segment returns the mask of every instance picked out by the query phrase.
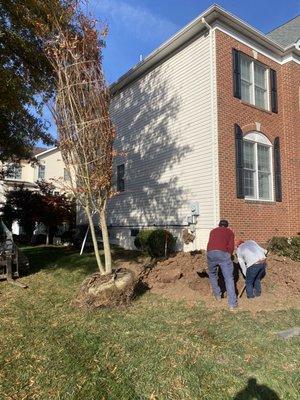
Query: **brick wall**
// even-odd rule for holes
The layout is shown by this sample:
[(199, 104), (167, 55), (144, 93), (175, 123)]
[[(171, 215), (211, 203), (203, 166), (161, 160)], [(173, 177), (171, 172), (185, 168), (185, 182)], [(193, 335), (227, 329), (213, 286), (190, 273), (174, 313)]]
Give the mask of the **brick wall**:
[[(300, 166), (299, 162), (300, 148), (300, 118), (299, 109), (300, 65), (293, 62), (281, 65), (260, 54), (255, 54), (252, 49), (234, 39), (222, 32), (216, 31), (217, 95), (218, 103), (219, 158), (220, 194), (220, 216), (229, 220), (232, 227), (237, 237), (248, 238), (263, 242), (274, 236), (284, 235), (288, 236), (297, 234), (300, 230)], [(234, 127), (235, 123), (239, 124), (244, 134), (253, 130), (259, 130), (273, 143), (276, 136), (280, 136), (281, 154), (282, 184), (282, 202), (265, 202), (236, 199), (235, 153), (235, 146)], [(240, 50), (277, 71), (278, 97), (278, 114), (273, 113), (259, 109), (233, 97), (232, 48)]]

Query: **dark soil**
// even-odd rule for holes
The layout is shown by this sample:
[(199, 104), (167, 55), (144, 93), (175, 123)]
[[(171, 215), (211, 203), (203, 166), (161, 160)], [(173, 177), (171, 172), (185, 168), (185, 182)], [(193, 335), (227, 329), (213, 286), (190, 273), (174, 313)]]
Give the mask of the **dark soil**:
[[(206, 256), (205, 252), (198, 252), (186, 253), (180, 252), (171, 256), (165, 260), (159, 261), (151, 268), (146, 268), (143, 273), (143, 263), (131, 261), (126, 263), (126, 267), (144, 276), (143, 280), (152, 292), (174, 300), (186, 300), (190, 302), (195, 302), (199, 300), (204, 300), (207, 306), (214, 308), (223, 308), (227, 307), (227, 301), (225, 299), (220, 302), (215, 302), (211, 292), (208, 276), (206, 272)], [(281, 309), (296, 307), (300, 307), (300, 263), (291, 260), (287, 258), (272, 254), (268, 256), (268, 264), (266, 277), (262, 280), (262, 297), (252, 300), (247, 300), (245, 291), (239, 301), (239, 308), (253, 311)], [(237, 293), (240, 294), (244, 286), (244, 277), (240, 271), (237, 263), (234, 263), (235, 269), (234, 273)], [(220, 273), (220, 285), (226, 297), (224, 281)]]

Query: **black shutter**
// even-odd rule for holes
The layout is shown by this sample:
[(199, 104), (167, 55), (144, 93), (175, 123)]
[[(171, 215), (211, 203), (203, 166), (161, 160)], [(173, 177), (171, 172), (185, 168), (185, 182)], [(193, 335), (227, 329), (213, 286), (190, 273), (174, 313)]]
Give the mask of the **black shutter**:
[(271, 99), (271, 111), (275, 113), (278, 113), (278, 109), (277, 90), (277, 78), (276, 71), (272, 69), (270, 69), (270, 81)]
[(241, 99), (241, 82), (240, 63), (240, 54), (238, 50), (234, 49), (233, 49), (232, 53), (233, 65), (233, 93), (234, 97)]
[(236, 186), (237, 198), (244, 198), (244, 172), (243, 151), (243, 134), (241, 129), (239, 125), (235, 123), (235, 136), (236, 158)]
[(274, 173), (275, 193), (275, 199), (278, 203), (282, 201), (282, 194), (281, 173), (281, 169), (280, 148), (280, 138), (276, 137), (274, 141)]

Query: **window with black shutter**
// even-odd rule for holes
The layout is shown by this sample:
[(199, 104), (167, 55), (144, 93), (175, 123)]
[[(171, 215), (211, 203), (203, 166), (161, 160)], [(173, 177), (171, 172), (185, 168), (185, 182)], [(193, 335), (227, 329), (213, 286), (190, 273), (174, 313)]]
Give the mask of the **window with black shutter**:
[(232, 50), (233, 68), (233, 96), (247, 103), (252, 104), (260, 108), (276, 113), (278, 112), (277, 89), (277, 84), (276, 71), (269, 68), (257, 60), (235, 49)]
[(121, 192), (125, 190), (125, 179), (124, 181), (125, 173), (125, 164), (122, 164), (117, 166), (117, 191)]
[(272, 166), (272, 154), (273, 146), (269, 139), (261, 133), (256, 131), (250, 132), (244, 135), (239, 125), (235, 124), (236, 165), (236, 184), (237, 198), (244, 198), (247, 200), (274, 201), (274, 194), (273, 175), (274, 175), (276, 200), (280, 199), (279, 192), (281, 193), (280, 172), (280, 165), (279, 146), (276, 140), (274, 144), (274, 174)]

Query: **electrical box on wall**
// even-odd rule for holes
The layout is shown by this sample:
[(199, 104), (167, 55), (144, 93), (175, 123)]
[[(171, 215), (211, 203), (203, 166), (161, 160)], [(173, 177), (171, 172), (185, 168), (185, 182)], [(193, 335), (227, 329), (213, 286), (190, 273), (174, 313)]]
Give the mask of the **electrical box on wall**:
[(199, 211), (199, 203), (196, 201), (190, 201), (189, 203), (190, 215), (195, 216), (199, 216), (200, 212)]

